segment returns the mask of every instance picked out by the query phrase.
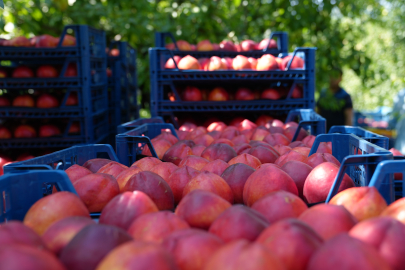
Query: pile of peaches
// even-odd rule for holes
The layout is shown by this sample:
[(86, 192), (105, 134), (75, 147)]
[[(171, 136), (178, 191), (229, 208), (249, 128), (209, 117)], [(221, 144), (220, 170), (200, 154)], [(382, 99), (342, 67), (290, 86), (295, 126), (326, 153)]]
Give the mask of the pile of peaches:
[[(274, 39), (268, 40), (270, 39), (264, 39), (258, 43), (252, 40), (244, 40), (238, 44), (234, 44), (232, 41), (226, 40), (223, 41), (218, 44), (212, 43), (208, 40), (204, 40), (200, 41), (197, 45), (191, 44), (184, 40), (179, 40), (175, 43), (180, 51), (229, 51), (238, 52), (260, 50), (264, 50), (266, 47), (270, 49), (277, 49), (277, 43)], [(168, 50), (175, 50), (176, 48), (174, 43), (170, 43), (165, 46)]]
[(259, 58), (247, 57), (243, 55), (238, 55), (234, 58), (226, 57), (222, 58), (217, 56), (213, 56), (210, 58), (201, 58), (197, 59), (193, 56), (189, 55), (183, 57), (179, 56), (175, 56), (167, 60), (164, 66), (165, 69), (175, 69), (176, 65), (181, 70), (197, 70), (210, 71), (233, 70), (255, 70), (259, 71), (278, 70), (284, 71), (288, 66), (289, 61), (292, 59), (289, 69), (304, 69), (304, 60), (297, 56), (289, 55), (283, 58), (276, 57), (270, 54), (266, 54)]
[[(14, 221), (0, 225), (0, 260), (5, 269), (44, 269), (118, 269), (122, 270), (137, 269), (206, 270), (213, 269), (296, 270), (372, 269), (379, 270), (402, 269), (405, 264), (405, 218), (405, 198), (388, 205), (375, 187), (355, 187), (352, 179), (345, 174), (338, 193), (329, 204), (307, 205), (324, 201), (339, 169), (339, 162), (332, 156), (329, 143), (321, 144), (316, 153), (307, 157), (315, 137), (300, 131), (299, 141), (291, 142), (291, 135), (297, 128), (296, 124), (273, 121), (262, 127), (246, 120), (233, 127), (219, 122), (212, 123), (208, 128), (184, 124), (179, 132), (180, 141), (172, 134), (164, 132), (152, 140), (160, 158), (148, 157), (141, 158), (129, 167), (108, 159), (92, 159), (81, 165), (73, 165), (65, 171), (78, 194), (54, 190), (53, 194), (40, 199), (28, 210), (22, 223)], [(90, 212), (101, 212), (98, 224), (90, 218)]]
[[(61, 102), (54, 95), (43, 93), (37, 97), (36, 102), (32, 95), (27, 94), (18, 96), (12, 99), (12, 103), (8, 98), (4, 96), (0, 96), (0, 107), (10, 107), (8, 106), (19, 107), (42, 108), (42, 109), (53, 108), (59, 107)], [(78, 106), (78, 98), (76, 92), (72, 92), (68, 97), (65, 102), (65, 106)]]
[[(60, 40), (60, 37), (54, 37), (50, 35), (45, 34), (45, 35), (36, 36), (29, 39), (23, 36), (15, 37), (9, 40), (4, 39), (0, 39), (0, 46), (23, 47), (46, 48), (56, 48)], [(76, 38), (70, 35), (66, 34), (63, 39), (62, 46), (76, 46)]]
[[(183, 89), (178, 89), (182, 101), (221, 101), (238, 100), (242, 101), (257, 100), (261, 99), (276, 100), (286, 98), (288, 94), (290, 89), (286, 88), (279, 87), (275, 88), (267, 88), (261, 91), (259, 90), (252, 90), (245, 87), (241, 87), (237, 88), (236, 92), (228, 92), (225, 88), (221, 87), (216, 87), (211, 90), (204, 89), (200, 89), (194, 86), (188, 86)], [(303, 91), (301, 87), (296, 84), (292, 91), (291, 98), (303, 98)], [(169, 95), (169, 101), (176, 101), (175, 95), (171, 92)]]

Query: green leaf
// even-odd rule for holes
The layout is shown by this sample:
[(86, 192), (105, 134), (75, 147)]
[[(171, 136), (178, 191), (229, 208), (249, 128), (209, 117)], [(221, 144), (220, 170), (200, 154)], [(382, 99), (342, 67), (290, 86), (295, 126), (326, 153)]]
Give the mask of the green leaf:
[[(235, 5), (235, 6), (239, 6), (241, 4), (241, 0), (233, 0), (233, 1)], [(2, 0), (0, 0), (0, 1), (1, 1)]]
[(0, 7), (4, 9), (4, 5), (3, 0), (0, 0)]

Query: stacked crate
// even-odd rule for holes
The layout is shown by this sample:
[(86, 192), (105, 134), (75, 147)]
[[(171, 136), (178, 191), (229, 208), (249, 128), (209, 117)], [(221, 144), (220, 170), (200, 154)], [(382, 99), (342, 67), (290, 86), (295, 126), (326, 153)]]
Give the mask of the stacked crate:
[[(0, 153), (14, 156), (17, 148), (21, 151), (32, 151), (36, 154), (41, 154), (41, 149), (52, 148), (48, 150), (68, 147), (80, 144), (101, 143), (106, 141), (109, 132), (108, 113), (107, 79), (105, 75), (107, 62), (105, 50), (106, 46), (105, 32), (84, 25), (71, 25), (64, 28), (57, 48), (6, 47), (0, 47), (1, 68), (9, 74), (18, 66), (26, 66), (35, 71), (39, 66), (50, 65), (58, 68), (59, 74), (57, 78), (13, 78), (9, 76), (0, 79), (1, 95), (13, 100), (17, 95), (26, 94), (34, 97), (47, 92), (59, 98), (59, 107), (45, 109), (34, 107), (20, 107), (4, 106), (0, 107), (0, 124), (8, 128), (12, 131), (20, 124), (29, 124), (38, 130), (39, 126), (43, 124), (51, 124), (57, 126), (62, 134), (50, 137), (22, 138), (0, 139)], [(62, 42), (67, 34), (75, 36), (77, 45), (69, 46), (62, 46)], [(77, 69), (77, 76), (65, 77), (67, 69), (75, 65)], [(66, 102), (71, 95), (77, 96), (78, 104), (73, 106), (67, 106)]]

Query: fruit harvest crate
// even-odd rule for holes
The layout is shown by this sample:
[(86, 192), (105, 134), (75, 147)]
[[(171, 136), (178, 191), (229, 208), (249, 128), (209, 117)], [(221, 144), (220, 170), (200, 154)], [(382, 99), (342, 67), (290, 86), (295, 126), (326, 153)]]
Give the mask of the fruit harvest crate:
[[(105, 142), (108, 135), (108, 105), (106, 69), (107, 59), (105, 51), (106, 43), (104, 32), (85, 25), (69, 25), (64, 28), (58, 45), (54, 48), (16, 47), (0, 46), (0, 67), (11, 75), (11, 71), (18, 66), (26, 66), (34, 69), (42, 65), (50, 65), (56, 67), (59, 73), (57, 78), (0, 78), (0, 86), (3, 90), (3, 97), (12, 98), (26, 92), (33, 96), (44, 93), (51, 94), (58, 98), (60, 102), (58, 107), (46, 109), (9, 106), (0, 107), (0, 118), (4, 126), (11, 125), (20, 120), (37, 121), (50, 118), (50, 124), (56, 124), (62, 133), (58, 136), (44, 138), (10, 139), (0, 140), (0, 149), (29, 147), (33, 148), (48, 147), (66, 147), (78, 144)], [(76, 36), (76, 44), (69, 46), (62, 45), (64, 39), (68, 34)], [(70, 106), (65, 105), (71, 95), (77, 96), (77, 104)], [(65, 73), (71, 67), (75, 67), (76, 76), (65, 77)], [(80, 132), (68, 133), (72, 124), (79, 127)]]
[[(270, 34), (269, 39), (274, 39), (277, 43), (277, 48), (266, 48), (263, 50), (259, 50), (249, 51), (249, 56), (253, 55), (259, 57), (266, 53), (274, 55), (278, 55), (280, 53), (288, 53), (288, 32), (274, 32)], [(172, 42), (175, 48), (179, 53), (178, 55), (184, 55), (182, 56), (191, 55), (197, 57), (208, 57), (212, 56), (212, 51), (179, 51), (176, 40), (172, 33), (168, 32), (155, 32), (155, 47), (165, 48), (167, 44), (166, 42), (167, 38)], [(221, 51), (216, 51), (216, 53), (220, 52), (221, 57), (231, 56), (235, 56), (234, 52), (230, 51), (220, 50)], [(238, 52), (238, 54), (244, 55), (245, 52)]]
[(163, 118), (159, 117), (152, 117), (150, 118), (141, 118), (122, 124), (117, 126), (117, 134), (121, 134), (131, 130), (135, 128), (144, 124), (152, 124), (157, 123), (155, 124), (164, 123)]
[(372, 132), (356, 126), (334, 126), (329, 129), (329, 134), (337, 133), (346, 134), (353, 134), (364, 139), (365, 140), (370, 142), (387, 150), (389, 149), (389, 138), (386, 137)]
[[(77, 194), (72, 184), (64, 170), (75, 164), (82, 165), (88, 160), (96, 158), (105, 158), (118, 162), (118, 159), (110, 145), (86, 145), (84, 146), (76, 146), (22, 162), (16, 163), (9, 167), (4, 167), (6, 174), (0, 177), (0, 191), (4, 198), (0, 202), (0, 209), (5, 209), (5, 211), (0, 211), (0, 223), (9, 220), (23, 220), (25, 214), (31, 206), (31, 205), (44, 196), (51, 194), (54, 186), (60, 191), (68, 191)], [(91, 217), (98, 218), (99, 213), (91, 213)]]
[(127, 42), (122, 42), (112, 41), (109, 48), (110, 50), (114, 49), (118, 50), (119, 54), (118, 56), (112, 56), (110, 53), (107, 59), (107, 65), (111, 72), (111, 76), (108, 77), (109, 99), (109, 108), (111, 119), (111, 123), (110, 127), (112, 135), (116, 135), (116, 127), (122, 123), (124, 123), (139, 118), (139, 108), (137, 102), (137, 81), (136, 56), (137, 58), (136, 50), (129, 46)]
[[(149, 48), (150, 62), (151, 90), (151, 112), (152, 116), (157, 116), (172, 115), (177, 112), (213, 112), (244, 111), (248, 112), (255, 111), (285, 111), (293, 109), (314, 109), (315, 103), (314, 95), (315, 83), (315, 54), (316, 48), (297, 48), (290, 56), (303, 58), (305, 64), (303, 69), (290, 69), (291, 60), (287, 67), (287, 70), (270, 70), (266, 71), (246, 70), (228, 70), (214, 71), (170, 69), (163, 69), (167, 60), (181, 54), (180, 51), (172, 51), (162, 48)], [(211, 87), (225, 84), (231, 87), (236, 88), (244, 85), (251, 88), (260, 85), (270, 87), (275, 87), (279, 86), (288, 87), (289, 91), (285, 99), (273, 100), (259, 100), (241, 101), (237, 100), (225, 101), (182, 101), (177, 88), (189, 85), (203, 87)], [(303, 94), (301, 98), (292, 98), (292, 93), (296, 85), (301, 85), (303, 90)], [(220, 56), (222, 52), (211, 51), (211, 56)], [(174, 95), (175, 100), (171, 101), (169, 98), (169, 92)], [(253, 53), (249, 52), (245, 52), (246, 56), (254, 57)], [(232, 52), (234, 57), (240, 53)], [(286, 56), (286, 53), (279, 56)]]

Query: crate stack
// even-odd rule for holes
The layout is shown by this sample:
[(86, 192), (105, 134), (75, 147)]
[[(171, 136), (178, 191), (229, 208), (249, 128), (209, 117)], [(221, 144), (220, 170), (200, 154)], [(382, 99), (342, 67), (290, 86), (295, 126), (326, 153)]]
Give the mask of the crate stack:
[[(15, 159), (17, 154), (28, 152), (32, 155), (39, 155), (43, 154), (45, 147), (47, 152), (53, 152), (58, 149), (81, 144), (90, 144), (106, 142), (109, 131), (108, 114), (108, 103), (106, 69), (107, 62), (105, 50), (106, 46), (106, 40), (105, 33), (85, 25), (71, 25), (64, 28), (58, 45), (54, 48), (18, 47), (4, 46), (0, 47), (1, 69), (6, 71), (8, 77), (0, 78), (1, 97), (8, 99), (11, 104), (7, 106), (0, 106), (0, 125), (9, 129), (13, 136), (8, 139), (0, 139), (0, 153)], [(58, 98), (58, 107), (48, 108), (39, 108), (35, 105), (30, 107), (16, 107), (11, 105), (14, 99), (22, 95), (29, 95), (37, 101), (40, 94), (49, 94)], [(14, 78), (10, 76), (17, 67), (24, 66), (29, 68), (35, 73), (39, 66), (45, 65), (54, 66), (57, 70), (59, 75), (55, 78), (39, 78), (35, 76), (30, 78)], [(36, 132), (36, 137), (15, 138), (15, 129), (21, 125), (28, 125), (34, 128)], [(39, 131), (42, 125), (55, 125), (61, 133), (50, 137), (39, 137)], [(75, 45), (64, 46), (63, 41), (67, 35), (74, 36), (76, 40)], [(69, 99), (73, 98), (73, 102)]]
[(117, 126), (123, 123), (139, 118), (139, 109), (137, 101), (137, 92), (136, 59), (137, 55), (135, 49), (129, 46), (127, 42), (121, 42), (115, 41), (110, 44), (107, 60), (108, 89), (109, 107), (110, 139), (110, 143), (113, 144), (117, 133)]
[[(214, 117), (225, 122), (233, 117), (240, 116), (254, 121), (261, 114), (269, 114), (277, 116), (286, 115), (291, 109), (314, 109), (315, 105), (314, 93), (315, 89), (315, 54), (316, 48), (296, 48), (293, 53), (288, 53), (288, 35), (284, 32), (274, 32), (269, 39), (277, 39), (277, 48), (241, 52), (225, 51), (190, 51), (170, 50), (165, 47), (166, 38), (170, 37), (175, 45), (176, 41), (170, 33), (156, 33), (156, 47), (149, 50), (150, 60), (151, 100), (151, 117), (160, 116), (164, 118), (178, 119), (182, 118), (203, 119)], [(276, 70), (261, 71), (253, 70), (227, 70), (213, 71), (195, 70), (165, 69), (165, 64), (170, 58), (174, 59), (175, 56), (182, 57), (190, 55), (197, 59), (208, 58), (214, 56), (235, 58), (238, 54), (257, 59), (266, 54), (281, 57), (289, 55), (302, 58), (305, 64), (303, 69), (296, 69)], [(237, 89), (242, 87), (260, 91), (270, 88), (283, 92), (284, 97), (276, 100), (265, 99), (245, 100), (211, 101), (183, 101), (180, 92), (188, 86), (193, 86), (198, 88), (211, 90), (216, 87), (223, 87), (229, 92), (230, 96), (234, 95)], [(302, 88), (302, 96), (294, 99), (292, 94), (296, 86)]]

